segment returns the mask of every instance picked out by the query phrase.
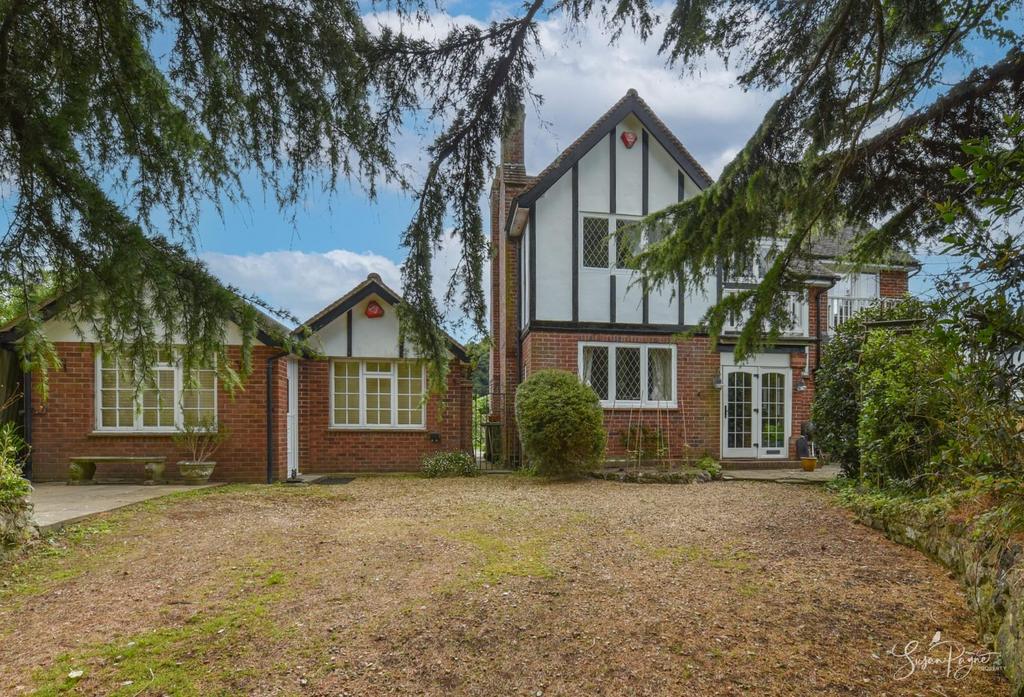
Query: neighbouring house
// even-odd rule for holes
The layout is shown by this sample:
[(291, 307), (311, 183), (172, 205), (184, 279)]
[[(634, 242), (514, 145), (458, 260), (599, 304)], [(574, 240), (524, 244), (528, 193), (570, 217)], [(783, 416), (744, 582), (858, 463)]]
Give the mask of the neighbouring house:
[(765, 257), (735, 278), (709, 277), (702, 291), (681, 292), (682, 288), (643, 289), (618, 253), (615, 231), (620, 225), (699, 193), (713, 180), (637, 93), (632, 89), (538, 175), (526, 174), (522, 118), (501, 144), (501, 161), (491, 188), (491, 421), (502, 422), (505, 449), (515, 453), (514, 398), (517, 385), (536, 371), (550, 367), (575, 372), (596, 391), (604, 408), (610, 458), (627, 458), (637, 451), (637, 435), (645, 430), (658, 434), (660, 451), (670, 460), (708, 455), (737, 462), (794, 460), (796, 440), (809, 415), (820, 346), (833, 328), (861, 307), (908, 293), (908, 275), (919, 267), (906, 253), (894, 252), (885, 262), (851, 271), (838, 260), (848, 246), (850, 234), (820, 243), (807, 270), (806, 289), (789, 299), (793, 324), (772, 349), (737, 365), (729, 337), (740, 325), (730, 327), (715, 350), (706, 334), (678, 341), (679, 332), (695, 329), (709, 307), (725, 294), (757, 283), (765, 269)]
[[(162, 356), (154, 367), (155, 383), (138, 392), (113, 355), (106, 355), (88, 326), (76, 325), (64, 318), (57, 301), (43, 308), (45, 334), (54, 343), (62, 365), (48, 375), (48, 399), (41, 401), (31, 388), (34, 375), (23, 375), (24, 432), (31, 445), (30, 477), (36, 481), (67, 479), (71, 457), (119, 456), (166, 457), (168, 476), (176, 476), (175, 462), (185, 457), (171, 437), (182, 424), (210, 418), (229, 429), (229, 437), (215, 455), (214, 481), (272, 482), (302, 473), (417, 470), (423, 455), (438, 450), (471, 450), (471, 387), (468, 360), (463, 346), (450, 339), (451, 362), (446, 395), (427, 395), (426, 367), (400, 340), (395, 308), (402, 300), (373, 273), (365, 281), (309, 320), (311, 332), (302, 355), (285, 350), (287, 330), (265, 316), (253, 350), (253, 371), (242, 389), (232, 394), (220, 384), (215, 370), (199, 370), (190, 384), (174, 354)], [(106, 462), (97, 470), (96, 479), (139, 478), (139, 464)], [(233, 324), (226, 331), (229, 361), (241, 358), (242, 332)], [(20, 337), (16, 323), (0, 330), (0, 344), (11, 350)]]

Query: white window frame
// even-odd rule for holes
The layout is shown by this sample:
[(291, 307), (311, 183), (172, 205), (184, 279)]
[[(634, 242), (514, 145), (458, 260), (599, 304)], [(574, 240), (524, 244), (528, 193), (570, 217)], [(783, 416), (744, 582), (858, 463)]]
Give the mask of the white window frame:
[[(606, 347), (608, 351), (608, 399), (599, 401), (604, 409), (626, 408), (655, 409), (678, 409), (678, 377), (677, 348), (675, 344), (663, 343), (648, 344), (624, 342), (601, 342), (585, 341), (578, 343), (578, 376), (582, 382), (584, 373), (583, 353), (586, 347)], [(615, 395), (616, 377), (616, 348), (637, 348), (641, 350), (640, 390), (641, 400), (618, 400)], [(652, 400), (648, 398), (648, 353), (650, 349), (669, 349), (671, 353), (671, 400)]]
[[(384, 358), (377, 359), (371, 358), (350, 359), (346, 358), (334, 358), (330, 360), (329, 389), (329, 430), (386, 430), (423, 431), (427, 430), (426, 406), (427, 401), (426, 394), (427, 388), (425, 363), (420, 362), (420, 375), (424, 391), (420, 408), (422, 424), (398, 424), (398, 363), (416, 363), (416, 361), (404, 361), (400, 359)], [(366, 393), (367, 363), (390, 363), (391, 397), (391, 424), (366, 424)], [(359, 421), (355, 424), (339, 424), (335, 422), (335, 366), (341, 363), (359, 363)], [(386, 377), (384, 373), (374, 372), (370, 377)]]
[[(94, 428), (96, 433), (137, 433), (170, 434), (180, 429), (184, 424), (184, 412), (181, 401), (185, 389), (184, 370), (180, 358), (175, 354), (170, 364), (164, 363), (157, 364), (158, 367), (172, 366), (174, 371), (173, 397), (174, 421), (173, 426), (143, 426), (142, 390), (136, 391), (133, 398), (133, 426), (105, 426), (102, 422), (102, 386), (103, 350), (95, 350), (94, 361)], [(213, 420), (215, 425), (219, 423), (218, 377), (214, 368), (213, 407)]]
[[(634, 269), (618, 267), (617, 262), (617, 238), (616, 229), (618, 219), (632, 223), (641, 220), (643, 216), (612, 213), (604, 213), (579, 211), (578, 240), (579, 249), (584, 250), (584, 218), (600, 218), (606, 220), (608, 252), (608, 264), (602, 267), (586, 266), (582, 252), (579, 255), (579, 270), (587, 272), (605, 272), (634, 273)], [(642, 233), (640, 249), (644, 248), (647, 242), (646, 233)]]

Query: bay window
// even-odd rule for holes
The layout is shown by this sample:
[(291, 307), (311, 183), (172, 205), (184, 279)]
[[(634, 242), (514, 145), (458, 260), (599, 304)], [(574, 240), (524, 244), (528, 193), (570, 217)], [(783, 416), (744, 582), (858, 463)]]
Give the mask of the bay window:
[(336, 360), (332, 362), (331, 428), (412, 429), (422, 429), (425, 425), (425, 366), (420, 362), (407, 361), (351, 360)]
[(611, 343), (583, 342), (579, 344), (579, 374), (581, 381), (592, 387), (604, 407), (674, 408), (676, 404), (676, 349), (674, 345), (615, 344)]
[(101, 352), (96, 357), (96, 429), (103, 431), (172, 432), (184, 424), (216, 423), (216, 371), (211, 368), (196, 368), (186, 376), (180, 361), (172, 352), (160, 351), (148, 377), (139, 384), (135, 371), (111, 353)]

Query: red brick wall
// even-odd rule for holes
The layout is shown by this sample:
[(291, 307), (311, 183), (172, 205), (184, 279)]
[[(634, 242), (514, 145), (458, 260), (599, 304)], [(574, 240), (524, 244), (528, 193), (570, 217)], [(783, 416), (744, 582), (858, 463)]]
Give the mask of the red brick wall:
[(879, 272), (879, 288), (881, 297), (900, 297), (907, 294), (909, 289), (909, 281), (908, 272), (904, 270), (887, 270)]
[[(417, 471), (425, 454), (440, 451), (468, 451), (472, 449), (471, 432), (472, 384), (468, 365), (453, 361), (449, 373), (446, 393), (443, 397), (431, 396), (427, 402), (426, 430), (409, 431), (397, 430), (330, 430), (330, 368), (328, 360), (303, 362), (300, 366), (299, 394), (300, 472), (307, 473), (366, 471)], [(440, 442), (430, 442), (431, 433), (440, 433)]]
[(710, 351), (710, 340), (700, 337), (676, 343), (664, 335), (633, 336), (553, 332), (532, 330), (524, 340), (524, 378), (540, 370), (552, 368), (578, 373), (578, 341), (601, 341), (621, 343), (675, 344), (677, 348), (677, 390), (680, 408), (673, 410), (605, 409), (605, 425), (608, 432), (608, 457), (622, 457), (625, 453), (623, 439), (629, 429), (631, 417), (634, 425), (642, 419), (645, 426), (659, 428), (667, 434), (670, 456), (674, 458), (695, 458), (707, 453), (717, 457), (719, 452), (719, 393), (713, 386), (714, 377), (719, 373), (719, 355)]
[[(44, 404), (36, 396), (32, 419), (32, 446), (33, 478), (40, 481), (66, 479), (70, 457), (100, 455), (148, 456), (156, 455), (167, 457), (166, 477), (177, 478), (176, 462), (186, 458), (186, 454), (174, 444), (170, 434), (120, 435), (95, 434), (95, 366), (92, 345), (60, 342), (56, 346), (63, 368), (49, 373), (49, 398)], [(213, 457), (217, 464), (212, 479), (219, 481), (266, 482), (267, 452), (267, 361), (281, 352), (274, 348), (259, 346), (254, 348), (253, 372), (242, 390), (231, 396), (222, 386), (218, 391), (218, 421), (230, 430), (230, 436)], [(142, 477), (141, 465), (101, 465), (97, 469), (97, 477)], [(281, 392), (284, 359), (275, 361), (275, 396)], [(285, 469), (283, 445), (275, 460), (276, 478), (283, 478)], [(282, 410), (278, 431), (281, 444), (285, 436), (285, 423)], [(236, 363), (240, 357), (240, 349), (231, 346), (228, 357)], [(276, 403), (286, 410), (286, 403), (276, 396)]]
[[(663, 335), (623, 335), (555, 332), (533, 330), (525, 337), (523, 350), (525, 378), (539, 370), (553, 368), (578, 373), (578, 341), (595, 341), (621, 343), (674, 344), (677, 349), (677, 390), (679, 409), (669, 410), (605, 409), (605, 426), (608, 432), (608, 455), (613, 458), (625, 456), (623, 439), (631, 424), (637, 425), (642, 417), (644, 426), (660, 429), (668, 435), (670, 457), (691, 459), (707, 454), (720, 458), (721, 420), (721, 392), (713, 387), (714, 378), (719, 374), (721, 362), (718, 352), (712, 352), (709, 338), (698, 337), (677, 342)], [(793, 392), (792, 401), (790, 457), (795, 457), (795, 438), (800, 435), (800, 424), (810, 419), (810, 405), (813, 398), (813, 379), (801, 375), (806, 359), (803, 350), (789, 354), (794, 386), (803, 378), (807, 389)]]

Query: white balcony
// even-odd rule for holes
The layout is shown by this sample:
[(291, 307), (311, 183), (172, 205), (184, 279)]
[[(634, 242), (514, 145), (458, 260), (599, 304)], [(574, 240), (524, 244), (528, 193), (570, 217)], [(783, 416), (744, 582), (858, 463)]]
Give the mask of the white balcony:
[(832, 332), (841, 324), (848, 320), (860, 311), (867, 308), (882, 305), (891, 305), (898, 302), (898, 298), (860, 297), (830, 297), (828, 311), (828, 332)]
[[(790, 325), (782, 330), (782, 335), (790, 337), (809, 337), (809, 308), (806, 293), (802, 292), (788, 292), (787, 297), (787, 312), (792, 321)], [(725, 332), (740, 332), (748, 319), (749, 313), (744, 312), (741, 317), (728, 318), (723, 328)], [(737, 289), (725, 288), (722, 293), (726, 295), (738, 292)]]

